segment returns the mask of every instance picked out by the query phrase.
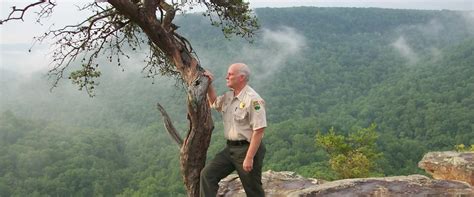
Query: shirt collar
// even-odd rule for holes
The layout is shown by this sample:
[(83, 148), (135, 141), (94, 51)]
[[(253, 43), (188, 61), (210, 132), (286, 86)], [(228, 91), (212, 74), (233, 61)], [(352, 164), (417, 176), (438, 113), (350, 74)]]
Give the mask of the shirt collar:
[(236, 97), (239, 101), (243, 101), (244, 97), (245, 96), (248, 89), (248, 85), (246, 85), (240, 92)]

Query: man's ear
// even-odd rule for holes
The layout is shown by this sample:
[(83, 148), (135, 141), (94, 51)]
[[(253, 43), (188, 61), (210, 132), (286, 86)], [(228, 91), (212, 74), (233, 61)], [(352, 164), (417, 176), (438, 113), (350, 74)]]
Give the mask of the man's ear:
[(245, 79), (244, 75), (240, 74), (239, 75), (239, 81), (241, 82), (245, 80)]
[(243, 75), (241, 77), (242, 82), (246, 82), (246, 77), (247, 76)]

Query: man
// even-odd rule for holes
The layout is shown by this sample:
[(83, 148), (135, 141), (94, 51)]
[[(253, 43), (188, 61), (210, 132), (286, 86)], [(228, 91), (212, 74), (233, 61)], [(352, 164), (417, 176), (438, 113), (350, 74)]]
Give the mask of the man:
[(240, 63), (230, 65), (226, 77), (227, 85), (231, 90), (221, 96), (217, 97), (212, 83), (213, 79), (213, 74), (207, 71), (204, 73), (211, 81), (207, 92), (210, 106), (220, 112), (223, 117), (225, 138), (227, 139), (227, 146), (220, 152), (216, 155), (214, 159), (207, 164), (201, 172), (200, 187), (200, 197), (215, 197), (217, 193), (219, 181), (227, 176), (235, 170), (237, 171), (247, 196), (252, 197), (264, 196), (264, 191), (262, 187), (261, 177), (263, 160), (266, 151), (262, 142), (262, 138), (267, 125), (263, 99), (247, 84), (250, 76), (250, 71), (247, 65)]

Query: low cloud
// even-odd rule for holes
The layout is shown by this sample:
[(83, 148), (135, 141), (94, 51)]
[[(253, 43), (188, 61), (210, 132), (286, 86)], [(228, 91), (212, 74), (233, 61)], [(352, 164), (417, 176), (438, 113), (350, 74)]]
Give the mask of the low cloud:
[(391, 44), (401, 55), (403, 57), (407, 59), (410, 64), (415, 64), (418, 60), (419, 59), (418, 56), (406, 41), (404, 37), (402, 36), (400, 36), (396, 41)]
[[(410, 44), (407, 40), (410, 36), (408, 35), (421, 35), (424, 39), (431, 40), (439, 40), (443, 35), (443, 33), (446, 29), (445, 25), (444, 25), (435, 18), (428, 22), (423, 24), (403, 26), (397, 30), (400, 35), (397, 40), (392, 43), (392, 45), (403, 57), (407, 59), (409, 64), (414, 64), (418, 62), (420, 54), (430, 55), (436, 58), (441, 55), (441, 51), (437, 48), (434, 45), (424, 49), (417, 48), (417, 47)], [(416, 48), (422, 51), (416, 51), (415, 48)]]
[(395, 48), (403, 57), (407, 59), (410, 64), (416, 63), (419, 59), (419, 57), (427, 56), (432, 59), (439, 59), (443, 57), (442, 50), (445, 47), (460, 42), (467, 37), (474, 35), (474, 11), (452, 12), (445, 12), (440, 12), (430, 20), (425, 23), (410, 25), (403, 25), (397, 28), (395, 31), (398, 36), (391, 46)]
[(288, 60), (300, 54), (305, 47), (306, 38), (291, 27), (283, 26), (275, 30), (263, 29), (261, 42), (242, 49), (242, 56), (238, 58), (252, 63), (251, 67), (254, 75), (258, 75), (258, 77), (252, 77), (252, 81), (260, 80), (264, 80), (275, 72), (283, 67)]

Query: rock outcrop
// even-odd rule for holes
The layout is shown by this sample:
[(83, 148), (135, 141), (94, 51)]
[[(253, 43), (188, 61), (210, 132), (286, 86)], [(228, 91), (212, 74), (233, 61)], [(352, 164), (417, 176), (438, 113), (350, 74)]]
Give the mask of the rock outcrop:
[(423, 169), (427, 172), (431, 174), (435, 179), (450, 180), (456, 180), (463, 181), (468, 183), (472, 186), (474, 186), (474, 152), (457, 152), (449, 151), (447, 152), (433, 152), (427, 153), (419, 163), (419, 167)]
[[(474, 197), (474, 152), (432, 152), (425, 155), (419, 163), (419, 167), (424, 169), (436, 179), (432, 179), (422, 175), (398, 176), (391, 177), (348, 179), (340, 180), (329, 182), (322, 180), (307, 178), (300, 176), (293, 172), (279, 172), (267, 171), (262, 174), (262, 181), (267, 197), (311, 197), (316, 196), (333, 197), (346, 196), (344, 197), (358, 196), (382, 197), (389, 196), (451, 196)], [(239, 179), (237, 175), (233, 174), (222, 180), (219, 184), (220, 186), (218, 195), (228, 197), (244, 197), (246, 196)]]
[[(327, 181), (308, 178), (305, 178), (293, 172), (284, 171), (282, 172), (267, 171), (262, 174), (262, 183), (267, 196), (281, 197), (290, 195), (292, 192), (296, 192), (323, 183)], [(246, 196), (238, 175), (232, 174), (222, 180), (219, 184), (218, 196), (223, 196), (244, 197)]]
[[(304, 178), (291, 172), (278, 172), (268, 171), (263, 173), (262, 180), (267, 197), (294, 197), (301, 196), (305, 197), (320, 196), (328, 197), (351, 196), (449, 196), (464, 196), (469, 197), (474, 196), (474, 188), (468, 184), (459, 181), (441, 180), (434, 180), (422, 175), (400, 176), (393, 177), (373, 178), (349, 179), (328, 182), (320, 180)], [(246, 196), (237, 175), (231, 175), (220, 181), (219, 196), (232, 197), (244, 197)]]
[(330, 197), (338, 197), (342, 196), (349, 197), (357, 197), (361, 196), (380, 197), (405, 196), (415, 197), (438, 196), (463, 196), (470, 197), (474, 196), (474, 188), (467, 184), (462, 182), (443, 180), (434, 180), (422, 175), (411, 175), (409, 176), (400, 176), (377, 178), (346, 179), (331, 182), (305, 189), (301, 191), (292, 193), (288, 196), (294, 197), (298, 196), (307, 197), (315, 197), (319, 196)]

